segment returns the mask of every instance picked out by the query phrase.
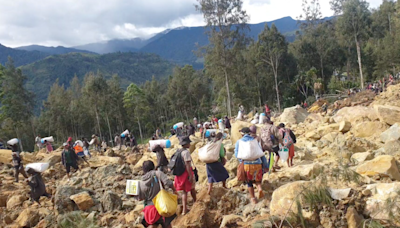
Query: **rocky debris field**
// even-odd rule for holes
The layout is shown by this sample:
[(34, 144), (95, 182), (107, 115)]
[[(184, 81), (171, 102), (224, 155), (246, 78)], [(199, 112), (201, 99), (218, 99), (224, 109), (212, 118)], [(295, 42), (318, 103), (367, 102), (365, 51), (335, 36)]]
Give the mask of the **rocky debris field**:
[[(327, 115), (315, 113), (310, 114), (299, 106), (286, 109), (282, 115), (274, 119), (275, 124), (283, 122), (298, 136), (293, 167), (289, 168), (281, 162), (282, 169), (274, 173), (264, 175), (263, 188), (265, 197), (253, 206), (248, 198), (246, 186), (237, 180), (236, 173), (238, 162), (233, 155), (235, 142), (242, 136), (238, 132), (241, 128), (251, 126), (251, 113), (246, 121), (237, 121), (232, 124), (232, 136), (224, 141), (228, 161), (225, 166), (231, 176), (227, 182), (229, 189), (225, 189), (217, 184), (211, 195), (206, 194), (207, 177), (205, 165), (198, 160), (198, 149), (205, 145), (201, 137), (192, 137), (191, 151), (194, 162), (199, 172), (199, 181), (196, 185), (198, 202), (189, 204), (190, 212), (184, 216), (178, 216), (172, 227), (210, 228), (215, 227), (250, 227), (254, 228), (273, 227), (350, 227), (400, 227), (400, 96), (400, 85), (391, 87), (366, 105), (347, 105), (333, 115), (329, 109)], [(33, 153), (21, 153), (25, 164), (38, 161), (48, 162), (51, 167), (42, 174), (52, 198), (41, 197), (40, 204), (30, 202), (28, 196), (29, 188), (21, 178), (20, 183), (13, 183), (13, 170), (11, 164), (11, 151), (0, 149), (0, 227), (35, 227), (39, 228), (56, 227), (111, 227), (115, 228), (134, 227), (141, 227), (141, 212), (144, 205), (133, 197), (125, 195), (126, 179), (140, 179), (142, 173), (141, 166), (145, 160), (157, 161), (155, 154), (147, 151), (147, 145), (141, 145), (140, 150), (144, 155), (110, 149), (102, 156), (91, 150), (93, 157), (89, 160), (90, 166), (81, 163), (82, 171), (74, 173), (69, 181), (61, 164), (61, 150), (59, 149), (49, 155), (41, 151)], [(171, 137), (172, 148), (166, 150), (166, 154), (169, 159), (179, 146), (177, 137)]]

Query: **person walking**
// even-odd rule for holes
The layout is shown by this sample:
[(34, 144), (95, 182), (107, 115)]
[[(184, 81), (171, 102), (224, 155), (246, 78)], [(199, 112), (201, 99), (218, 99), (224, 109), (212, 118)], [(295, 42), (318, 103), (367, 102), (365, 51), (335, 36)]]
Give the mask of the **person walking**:
[[(254, 184), (256, 184), (258, 189), (259, 196), (258, 198), (260, 199), (264, 197), (264, 194), (262, 188), (262, 181), (263, 175), (267, 168), (267, 161), (265, 156), (261, 156), (261, 157), (255, 160), (246, 160), (238, 159), (241, 164), (243, 162), (245, 177), (246, 181), (244, 182), (247, 184), (248, 190), (252, 203), (255, 204), (258, 202), (255, 196), (254, 188)], [(238, 158), (239, 150), (247, 149), (240, 146), (241, 142), (248, 142), (252, 141), (256, 139), (250, 135), (251, 132), (249, 128), (243, 128), (240, 132), (244, 135), (241, 139), (236, 142), (235, 149), (235, 157)], [(256, 145), (259, 145), (258, 141)], [(260, 145), (260, 150), (262, 150), (261, 147)], [(246, 148), (249, 149), (251, 148)]]
[(53, 147), (51, 143), (45, 140), (44, 143), (46, 147), (46, 153), (51, 153), (53, 151)]
[(39, 201), (41, 196), (45, 196), (49, 198), (51, 198), (51, 195), (47, 193), (45, 184), (41, 175), (41, 173), (37, 172), (33, 169), (28, 167), (26, 171), (30, 176), (27, 181), (27, 182), (31, 189), (30, 194), (31, 201), (35, 201), (36, 202), (40, 205), (40, 203)]
[(231, 134), (231, 130), (232, 126), (231, 127), (230, 118), (229, 120), (228, 116), (225, 116), (224, 122), (225, 126), (229, 131), (229, 134)]
[(158, 127), (156, 130), (156, 135), (157, 139), (162, 139), (162, 136), (160, 128)]
[(116, 147), (118, 147), (118, 150), (121, 150), (122, 145), (121, 138), (119, 134), (116, 134), (114, 140)]
[(176, 217), (176, 214), (170, 217), (161, 217), (154, 205), (153, 199), (161, 190), (160, 185), (172, 189), (175, 194), (177, 194), (176, 190), (172, 181), (168, 177), (167, 175), (160, 171), (156, 171), (154, 165), (152, 161), (148, 160), (143, 163), (143, 170), (144, 174), (141, 179), (139, 183), (139, 193), (138, 198), (141, 202), (143, 200), (145, 206), (143, 212), (144, 212), (144, 216), (141, 223), (144, 227), (148, 227), (152, 228), (159, 227), (160, 225), (164, 228), (172, 228), (171, 223)]
[(281, 123), (278, 126), (278, 128), (281, 134), (282, 134), (282, 138), (285, 139), (287, 133), (289, 136), (293, 143), (289, 146), (288, 151), (289, 149), (289, 156), (287, 161), (288, 167), (292, 167), (293, 165), (293, 159), (295, 155), (295, 149), (294, 145), (297, 141), (296, 142), (296, 137), (292, 130), (288, 128), (285, 128), (285, 124)]
[(63, 146), (64, 149), (63, 150), (61, 158), (62, 158), (62, 163), (63, 165), (66, 169), (68, 179), (70, 179), (70, 168), (72, 167), (76, 170), (80, 170), (79, 166), (78, 165), (78, 157), (75, 153), (75, 152), (70, 146), (68, 143), (64, 143)]
[(89, 146), (90, 148), (90, 145), (87, 139), (86, 138), (82, 138), (83, 146), (84, 154), (90, 158), (92, 157), (90, 153)]
[[(226, 188), (226, 181), (229, 177), (229, 175), (227, 171), (224, 166), (226, 163), (225, 155), (226, 153), (224, 147), (224, 146), (221, 142), (220, 153), (219, 152), (220, 157), (217, 162), (211, 163), (206, 164), (207, 175), (208, 181), (208, 194), (211, 195), (212, 190), (214, 182), (215, 183), (222, 182), (224, 188)], [(222, 140), (223, 136), (224, 135), (220, 132), (215, 136), (214, 141), (213, 143), (217, 143)]]
[[(22, 163), (22, 159), (19, 154), (18, 152), (12, 152), (12, 161), (14, 169), (15, 184), (19, 182), (19, 174), (22, 174), (25, 178), (29, 178), (28, 177), (25, 171)], [(15, 146), (17, 147), (17, 145), (12, 145)]]
[(192, 161), (191, 155), (189, 150), (191, 141), (189, 137), (185, 136), (179, 138), (180, 144), (183, 147), (177, 151), (172, 157), (169, 165), (168, 166), (169, 169), (172, 170), (173, 175), (175, 175), (174, 182), (175, 189), (179, 192), (182, 199), (183, 208), (182, 215), (185, 215), (188, 211), (187, 203), (188, 201), (188, 193), (190, 192), (194, 202), (196, 202), (196, 194), (195, 185), (196, 181), (194, 172), (191, 165)]
[(268, 151), (270, 156), (270, 161), (271, 159), (272, 153), (274, 153), (276, 157), (273, 168), (273, 172), (274, 171), (281, 168), (278, 165), (278, 164), (280, 157), (278, 151), (279, 153), (279, 144), (282, 143), (282, 137), (280, 133), (278, 128), (274, 126), (272, 121), (268, 118), (264, 118), (264, 125), (261, 129), (261, 144), (264, 151)]
[(41, 150), (43, 146), (42, 142), (41, 144), (41, 139), (40, 135), (36, 135), (38, 136), (35, 138), (35, 143), (38, 148), (38, 150)]
[(168, 160), (165, 155), (164, 149), (160, 146), (158, 144), (153, 150), (154, 153), (156, 153), (157, 159), (157, 164), (156, 169), (161, 172), (166, 173), (168, 169), (168, 164), (169, 164)]

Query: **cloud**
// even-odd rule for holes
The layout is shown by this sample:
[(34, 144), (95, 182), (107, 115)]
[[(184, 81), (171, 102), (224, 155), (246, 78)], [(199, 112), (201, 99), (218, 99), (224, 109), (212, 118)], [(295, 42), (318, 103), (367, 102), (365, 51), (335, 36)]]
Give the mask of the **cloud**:
[[(174, 28), (182, 26), (200, 26), (205, 24), (202, 15), (195, 10), (196, 0), (56, 0), (42, 0), (38, 1), (26, 0), (3, 0), (0, 9), (0, 43), (11, 47), (33, 44), (52, 46), (62, 45), (67, 46), (73, 46), (119, 38), (147, 37), (152, 34), (157, 33), (169, 28)], [(256, 23), (273, 20), (287, 16), (298, 17), (301, 13), (301, 0), (244, 0), (244, 8), (250, 16), (250, 23)], [(331, 13), (328, 0), (321, 0), (321, 6), (324, 16), (330, 16)], [(371, 7), (379, 6), (381, 0), (369, 0)]]

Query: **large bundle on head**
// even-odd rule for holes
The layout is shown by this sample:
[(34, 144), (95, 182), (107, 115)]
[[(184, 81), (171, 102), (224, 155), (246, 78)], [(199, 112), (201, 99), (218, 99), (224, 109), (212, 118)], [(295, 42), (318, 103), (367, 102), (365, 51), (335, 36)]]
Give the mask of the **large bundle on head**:
[(16, 138), (14, 138), (12, 139), (8, 141), (7, 140), (7, 144), (12, 146), (18, 143), (20, 141)]
[(48, 136), (50, 137), (46, 137), (41, 139), (41, 143), (44, 143), (45, 141), (53, 143), (51, 142), (54, 142), (54, 140), (53, 136)]
[(160, 146), (162, 148), (170, 148), (171, 146), (171, 142), (170, 140), (166, 140), (163, 139), (159, 140), (150, 140), (149, 143), (149, 149), (150, 151), (154, 151), (157, 146)]
[(30, 163), (25, 166), (25, 171), (29, 171), (27, 170), (32, 169), (37, 172), (43, 172), (49, 168), (49, 163)]

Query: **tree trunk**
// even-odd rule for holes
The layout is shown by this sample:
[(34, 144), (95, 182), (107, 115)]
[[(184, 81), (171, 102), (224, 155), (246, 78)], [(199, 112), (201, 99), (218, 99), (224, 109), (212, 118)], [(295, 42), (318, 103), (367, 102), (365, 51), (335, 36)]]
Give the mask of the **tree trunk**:
[(363, 90), (364, 88), (364, 81), (362, 67), (361, 52), (360, 48), (360, 44), (356, 36), (355, 38), (357, 49), (358, 61), (360, 74), (361, 82), (360, 81), (361, 87)]
[(229, 86), (228, 75), (226, 69), (224, 69), (225, 79), (227, 94), (227, 109), (229, 117), (232, 117), (231, 106), (231, 100)]
[(109, 120), (108, 113), (106, 113), (106, 117), (108, 125), (110, 138), (112, 143), (113, 148), (114, 146), (114, 140), (112, 140), (113, 137), (112, 136), (110, 124)]
[(259, 101), (259, 106), (262, 107), (262, 104), (261, 91), (260, 85), (258, 77), (256, 77), (257, 86)]
[(277, 102), (279, 114), (281, 112), (280, 99), (279, 94), (278, 81), (277, 77), (278, 79), (278, 74), (277, 69), (274, 69), (275, 86), (276, 88)]
[(325, 82), (324, 72), (323, 61), (322, 57), (320, 57), (320, 61), (321, 73), (323, 79)]
[(96, 106), (95, 111), (96, 116), (99, 132), (100, 138), (102, 139), (101, 127), (100, 126), (99, 117), (97, 109), (97, 108)]
[(141, 126), (139, 118), (138, 117), (138, 121), (139, 131), (141, 139), (141, 143), (143, 144), (143, 137), (142, 133)]
[(347, 78), (350, 79), (350, 54), (351, 52), (350, 47), (349, 45), (348, 50), (347, 62), (346, 66)]

